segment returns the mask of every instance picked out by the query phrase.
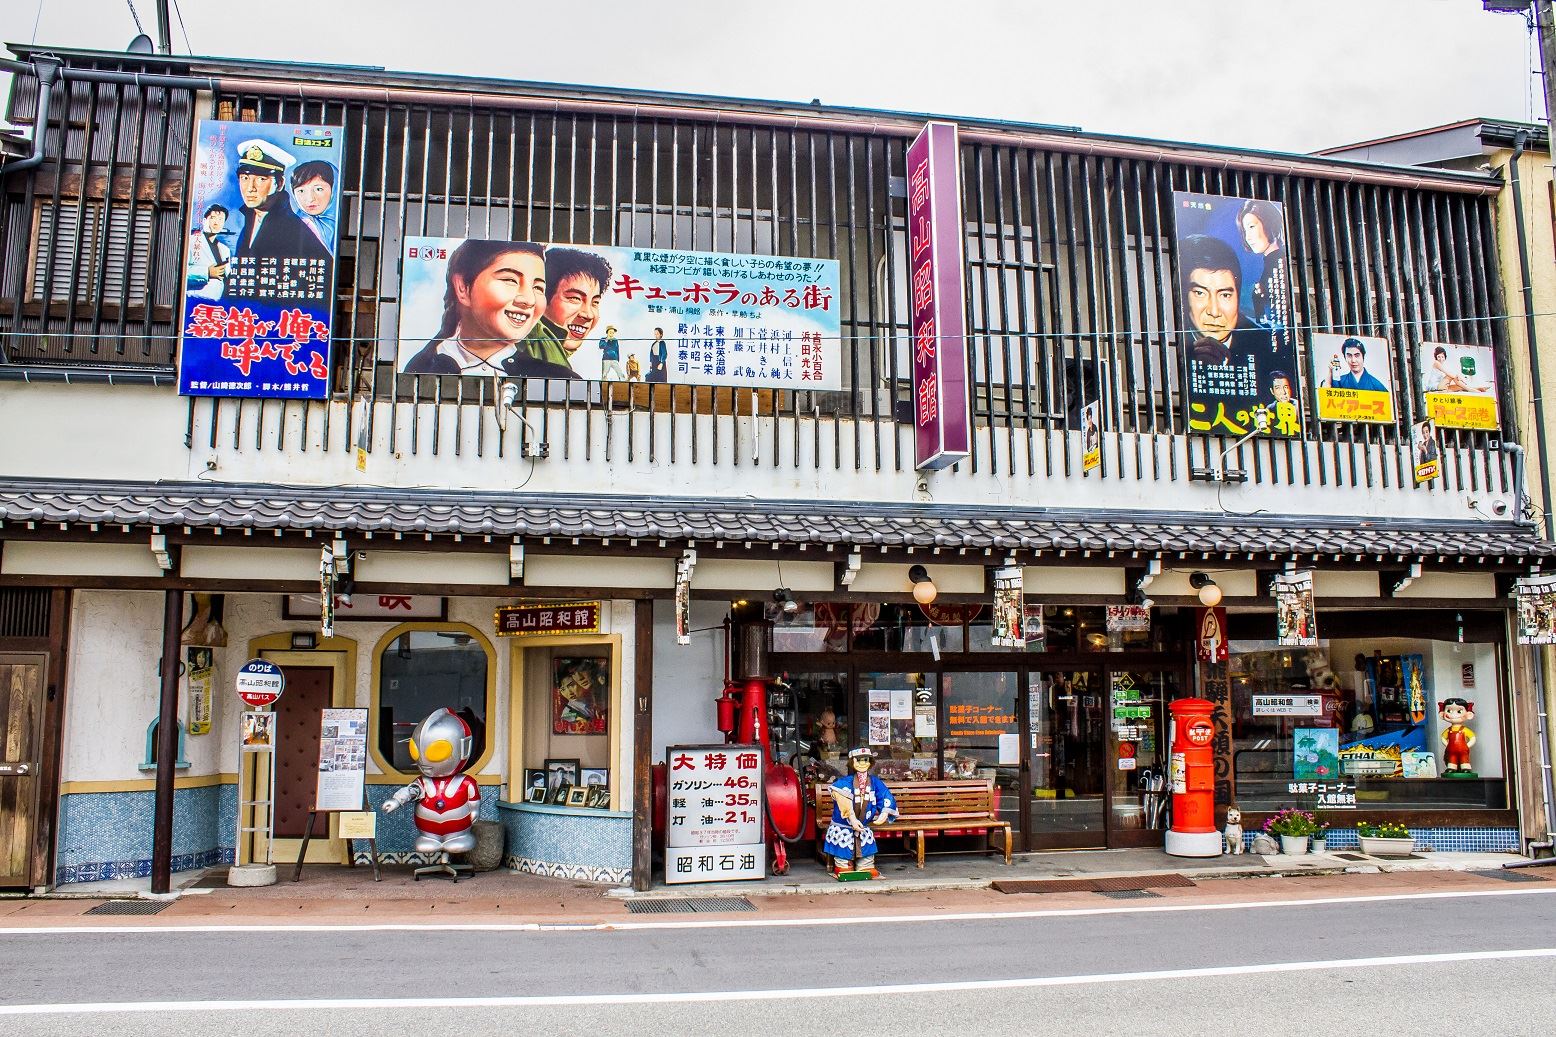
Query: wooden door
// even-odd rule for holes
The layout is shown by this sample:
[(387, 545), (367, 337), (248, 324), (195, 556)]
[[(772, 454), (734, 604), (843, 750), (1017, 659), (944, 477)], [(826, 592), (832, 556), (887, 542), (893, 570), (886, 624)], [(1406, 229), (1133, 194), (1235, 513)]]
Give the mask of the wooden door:
[[(275, 794), (276, 804), (274, 835), (277, 840), (302, 838), (314, 803), (319, 757), (321, 711), (332, 705), (333, 670), (328, 667), (283, 666), (286, 690), (274, 707), (277, 714), (277, 737)], [(328, 815), (320, 814), (315, 821), (313, 837), (328, 837)]]
[(36, 830), (39, 795), (40, 752), (47, 656), (41, 654), (0, 654), (0, 887), (26, 887), (29, 883)]

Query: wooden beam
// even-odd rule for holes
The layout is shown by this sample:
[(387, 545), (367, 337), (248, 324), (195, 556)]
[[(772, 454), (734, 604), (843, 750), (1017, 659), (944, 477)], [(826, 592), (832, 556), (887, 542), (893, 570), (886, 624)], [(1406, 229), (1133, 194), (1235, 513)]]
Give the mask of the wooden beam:
[(167, 590), (165, 600), (161, 663), (161, 692), (156, 744), (157, 754), (151, 880), (151, 893), (170, 892), (173, 839), (174, 789), (174, 768), (177, 752), (177, 719), (180, 682), (179, 673), (183, 603), (183, 590)]
[(634, 683), (633, 850), (632, 885), (635, 890), (644, 891), (652, 886), (652, 826), (654, 813), (652, 759), (653, 611), (653, 602), (639, 599), (634, 606)]

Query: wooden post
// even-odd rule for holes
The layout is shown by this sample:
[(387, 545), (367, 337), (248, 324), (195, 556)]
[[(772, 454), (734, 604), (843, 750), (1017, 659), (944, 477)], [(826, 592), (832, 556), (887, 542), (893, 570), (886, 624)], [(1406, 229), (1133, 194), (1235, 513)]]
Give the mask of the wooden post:
[(175, 764), (178, 746), (178, 703), (180, 684), (180, 642), (182, 625), (183, 591), (168, 589), (165, 593), (163, 640), (160, 672), (161, 686), (159, 717), (156, 740), (157, 762), (155, 781), (151, 893), (170, 892), (173, 838)]
[(653, 600), (642, 599), (635, 602), (634, 658), (634, 696), (633, 847), (632, 884), (635, 890), (647, 891), (652, 885), (652, 829), (653, 807), (652, 748)]

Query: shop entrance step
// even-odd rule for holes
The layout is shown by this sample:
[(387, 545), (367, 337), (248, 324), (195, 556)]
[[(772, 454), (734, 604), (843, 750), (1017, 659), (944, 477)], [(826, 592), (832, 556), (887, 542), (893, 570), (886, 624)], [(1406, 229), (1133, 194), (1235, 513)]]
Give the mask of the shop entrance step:
[(992, 888), (1004, 894), (1075, 892), (1106, 893), (1166, 888), (1182, 888), (1196, 886), (1192, 880), (1178, 873), (1165, 873), (1152, 875), (1105, 877), (1093, 879), (1078, 878), (1043, 880), (1000, 880), (993, 883)]
[(744, 897), (721, 897), (675, 898), (653, 898), (628, 900), (625, 905), (630, 913), (640, 914), (661, 913), (701, 913), (752, 912), (756, 910), (755, 905)]

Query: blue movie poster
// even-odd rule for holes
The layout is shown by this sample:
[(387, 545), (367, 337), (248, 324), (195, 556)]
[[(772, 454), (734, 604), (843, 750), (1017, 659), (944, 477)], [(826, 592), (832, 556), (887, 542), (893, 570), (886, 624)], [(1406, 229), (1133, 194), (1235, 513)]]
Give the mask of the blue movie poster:
[(183, 395), (321, 399), (328, 395), (340, 179), (343, 155), (343, 130), (337, 127), (200, 120), (197, 126), (185, 255), (185, 286), (179, 362), (179, 391)]

